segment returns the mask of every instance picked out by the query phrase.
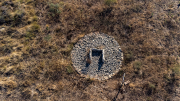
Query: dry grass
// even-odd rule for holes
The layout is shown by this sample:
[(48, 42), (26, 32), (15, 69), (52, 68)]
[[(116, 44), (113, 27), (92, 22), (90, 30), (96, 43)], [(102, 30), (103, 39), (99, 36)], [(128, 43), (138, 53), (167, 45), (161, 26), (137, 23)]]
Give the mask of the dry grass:
[[(151, 101), (156, 100), (172, 100), (175, 90), (179, 85), (179, 71), (180, 37), (179, 31), (180, 21), (179, 10), (176, 5), (178, 2), (162, 0), (151, 1), (145, 0), (84, 0), (82, 1), (76, 0), (11, 0), (0, 0), (0, 84), (0, 98), (7, 100), (71, 100), (91, 100), (89, 101), (98, 100), (111, 101), (116, 96), (123, 73), (126, 73), (125, 81), (129, 79), (130, 83), (122, 88), (126, 91), (123, 91), (118, 95), (116, 100), (138, 100), (136, 101), (147, 100)], [(97, 31), (105, 33), (114, 37), (120, 45), (124, 53), (124, 59), (122, 68), (119, 73), (109, 80), (101, 81), (94, 80), (81, 77), (74, 69), (71, 62), (70, 52), (78, 40), (88, 33)]]

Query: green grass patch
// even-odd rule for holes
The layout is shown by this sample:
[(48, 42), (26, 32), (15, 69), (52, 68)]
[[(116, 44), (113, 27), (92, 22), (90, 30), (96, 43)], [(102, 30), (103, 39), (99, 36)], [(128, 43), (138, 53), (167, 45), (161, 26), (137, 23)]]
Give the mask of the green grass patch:
[(117, 0), (105, 0), (105, 4), (109, 6), (112, 4), (117, 3)]
[(28, 39), (34, 39), (32, 38), (36, 37), (36, 34), (39, 32), (40, 28), (39, 24), (36, 22), (35, 21), (27, 32), (26, 35), (27, 40)]
[(48, 41), (52, 38), (50, 37), (52, 36), (48, 35), (43, 38), (47, 41)]
[(180, 64), (176, 64), (172, 69), (172, 70), (176, 75), (180, 75)]
[(149, 83), (149, 88), (154, 89), (155, 89), (155, 85), (151, 83)]
[(49, 6), (49, 14), (52, 18), (53, 17), (57, 16), (62, 12), (59, 10), (60, 6), (59, 4), (50, 3)]
[(140, 70), (141, 68), (142, 63), (139, 61), (135, 61), (133, 65), (134, 69)]
[(74, 72), (71, 65), (66, 67), (67, 71), (68, 74), (72, 74)]

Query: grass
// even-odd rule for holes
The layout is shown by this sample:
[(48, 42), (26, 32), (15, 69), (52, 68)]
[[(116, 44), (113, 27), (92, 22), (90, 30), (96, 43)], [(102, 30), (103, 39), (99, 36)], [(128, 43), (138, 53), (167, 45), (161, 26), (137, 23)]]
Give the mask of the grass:
[(112, 4), (117, 3), (117, 0), (105, 0), (105, 4), (109, 6)]
[(124, 62), (127, 63), (132, 61), (133, 59), (133, 52), (131, 51), (127, 51), (129, 52), (125, 52), (124, 56), (125, 54), (124, 58)]
[(37, 16), (33, 16), (32, 18), (32, 22), (34, 22), (38, 20), (38, 17)]
[(68, 74), (70, 74), (74, 72), (72, 68), (72, 66), (68, 66), (66, 67), (67, 69)]
[(54, 17), (58, 17), (61, 12), (60, 9), (59, 11), (60, 6), (57, 2), (57, 4), (53, 3), (50, 3), (49, 6), (49, 16)]
[(0, 15), (0, 24), (5, 22), (4, 16)]
[(33, 23), (30, 30), (28, 31), (33, 32), (39, 32), (40, 26), (39, 27), (38, 23), (34, 22), (36, 23)]
[(172, 69), (172, 70), (176, 75), (180, 75), (180, 65), (178, 64), (176, 64)]
[(155, 89), (155, 85), (150, 83), (149, 86), (150, 89)]
[(51, 39), (51, 37), (52, 36), (48, 35), (47, 36), (43, 38), (47, 41)]
[(73, 44), (68, 44), (66, 48), (60, 51), (66, 56), (70, 56), (71, 51), (73, 48)]
[(141, 68), (142, 63), (140, 61), (136, 61), (135, 63), (134, 61), (133, 67), (138, 70), (142, 69)]
[[(16, 97), (14, 100), (80, 100), (84, 101), (93, 100), (103, 101), (105, 99), (111, 101), (117, 93), (118, 91), (115, 87), (121, 80), (124, 72), (126, 74), (125, 81), (130, 80), (129, 84), (124, 86), (126, 93), (121, 93), (116, 100), (123, 100), (123, 95), (126, 100), (142, 101), (140, 100), (165, 100), (169, 99), (173, 100), (172, 96), (175, 89), (179, 86), (178, 82), (179, 78), (179, 66), (177, 62), (176, 57), (180, 54), (179, 50), (178, 35), (179, 32), (178, 13), (172, 12), (171, 13), (167, 10), (163, 10), (165, 4), (168, 8), (173, 9), (170, 1), (165, 0), (150, 2), (152, 1), (136, 0), (89, 0), (86, 2), (63, 0), (56, 0), (52, 1), (48, 0), (8, 0), (4, 1), (0, 0), (0, 5), (2, 9), (4, 7), (8, 10), (0, 11), (0, 28), (6, 28), (2, 33), (0, 31), (0, 73), (1, 77), (0, 88), (5, 88), (6, 90), (2, 93), (6, 100), (11, 100)], [(75, 71), (71, 61), (70, 53), (77, 41), (85, 35), (92, 32), (101, 32), (114, 37), (120, 45), (124, 55), (123, 65), (117, 75), (105, 81), (99, 81), (82, 77)], [(10, 68), (9, 66), (13, 67), (7, 76), (5, 72)], [(100, 49), (104, 47), (99, 46)], [(174, 20), (178, 20), (175, 23)]]
[(29, 39), (34, 39), (32, 38), (36, 37), (36, 35), (39, 31), (40, 29), (40, 25), (39, 27), (38, 23), (35, 22), (31, 25), (30, 30), (29, 28), (26, 34), (26, 38)]

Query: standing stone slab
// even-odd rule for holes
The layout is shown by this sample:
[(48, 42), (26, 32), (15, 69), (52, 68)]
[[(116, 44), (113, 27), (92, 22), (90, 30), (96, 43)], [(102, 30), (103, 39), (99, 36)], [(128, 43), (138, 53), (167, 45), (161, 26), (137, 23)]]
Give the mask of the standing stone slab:
[(73, 65), (77, 71), (82, 76), (89, 78), (92, 78), (100, 80), (104, 80), (109, 78), (116, 74), (120, 69), (121, 65), (122, 67), (123, 54), (121, 49), (118, 43), (114, 38), (102, 33), (97, 33), (97, 32), (95, 33), (91, 33), (87, 35), (86, 35), (76, 43), (76, 44), (71, 52), (71, 56), (73, 64)]

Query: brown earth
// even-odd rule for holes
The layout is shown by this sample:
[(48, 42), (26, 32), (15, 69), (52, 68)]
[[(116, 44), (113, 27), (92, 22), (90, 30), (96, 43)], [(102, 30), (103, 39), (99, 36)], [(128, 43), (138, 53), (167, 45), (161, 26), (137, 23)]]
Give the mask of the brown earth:
[[(180, 8), (178, 8), (179, 0), (92, 0), (0, 0), (0, 83), (0, 99), (10, 101), (21, 100), (32, 101), (41, 100), (54, 101), (58, 100), (63, 101), (87, 101), (121, 101), (119, 100), (128, 101), (172, 101), (170, 100), (178, 101), (179, 95), (180, 64), (178, 63), (180, 54)], [(99, 81), (82, 77), (75, 71), (73, 66), (72, 66), (70, 54), (74, 44), (83, 36), (92, 32), (102, 32), (114, 37), (120, 45), (124, 54), (124, 59), (122, 68), (119, 73), (110, 79), (103, 81)], [(121, 87), (123, 73), (126, 73), (125, 81), (129, 81), (131, 82)]]

